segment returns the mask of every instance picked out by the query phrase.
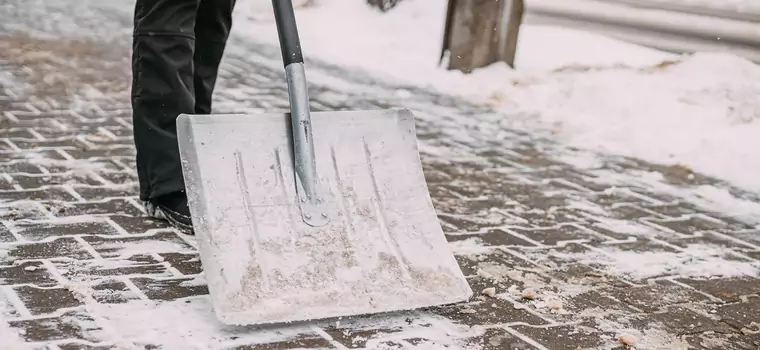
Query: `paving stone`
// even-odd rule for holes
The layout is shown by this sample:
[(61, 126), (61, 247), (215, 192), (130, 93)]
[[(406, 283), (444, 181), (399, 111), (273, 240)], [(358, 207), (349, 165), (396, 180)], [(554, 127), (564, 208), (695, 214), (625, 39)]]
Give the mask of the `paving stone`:
[(164, 280), (159, 280), (148, 278), (131, 278), (132, 281), (148, 298), (156, 300), (173, 300), (188, 297), (208, 294), (208, 287), (205, 285), (199, 285), (194, 282), (192, 278)]
[(520, 290), (524, 289), (524, 284), (523, 280), (514, 280), (506, 277), (495, 279), (477, 276), (468, 278), (467, 280), (474, 293), (474, 300), (488, 301), (488, 298), (482, 295), (483, 291), (488, 288), (493, 288), (497, 294), (509, 293), (507, 292), (510, 287), (515, 286)]
[(602, 237), (581, 229), (572, 225), (562, 225), (557, 227), (534, 229), (510, 228), (510, 230), (519, 234), (529, 239), (548, 246), (552, 246), (573, 241), (602, 241), (607, 240), (606, 237)]
[(495, 228), (497, 229), (486, 229), (484, 233), (474, 234), (467, 234), (447, 235), (446, 237), (449, 242), (454, 242), (474, 239), (483, 245), (490, 246), (536, 246), (536, 245), (509, 232), (509, 230)]
[(73, 308), (84, 304), (77, 299), (71, 291), (64, 288), (39, 288), (31, 286), (17, 286), (14, 290), (27, 308), (34, 315), (40, 315), (53, 313), (62, 308)]
[(24, 150), (18, 151), (0, 152), (0, 159), (5, 161), (26, 160), (34, 159), (38, 162), (37, 164), (45, 168), (48, 168), (48, 164), (54, 164), (59, 162), (66, 161), (66, 157), (61, 154), (58, 149), (55, 150), (51, 149), (46, 150)]
[(0, 243), (8, 243), (16, 241), (16, 239), (11, 232), (4, 223), (0, 222)]
[(87, 201), (100, 201), (117, 197), (133, 197), (138, 191), (138, 187), (136, 183), (130, 183), (132, 184), (116, 186), (112, 185), (90, 186), (72, 186), (75, 191), (83, 198)]
[(70, 202), (78, 200), (65, 189), (54, 187), (49, 187), (51, 188), (24, 190), (0, 190), (0, 197), (5, 201), (59, 201)]
[(606, 345), (614, 345), (613, 338), (615, 334), (605, 333), (594, 330), (593, 324), (580, 328), (573, 326), (559, 326), (542, 328), (519, 325), (509, 327), (516, 331), (527, 336), (536, 341), (540, 344), (552, 350), (568, 350), (600, 348)]
[(30, 176), (20, 175), (12, 175), (13, 183), (19, 185), (24, 189), (33, 189), (48, 186), (73, 184), (96, 185), (101, 185), (102, 183), (89, 175), (78, 175), (60, 174), (36, 176)]
[(110, 304), (125, 303), (132, 300), (140, 300), (139, 296), (134, 292), (122, 281), (104, 281), (93, 286), (92, 285), (93, 292), (92, 297), (98, 302), (104, 304)]
[(428, 166), (427, 164), (423, 164), (423, 171), (426, 182), (430, 188), (431, 188), (438, 184), (446, 183), (454, 178), (445, 172)]
[(109, 200), (81, 203), (67, 203), (63, 205), (58, 205), (50, 208), (50, 211), (55, 215), (61, 217), (66, 216), (89, 215), (112, 215), (116, 214), (134, 216), (140, 216), (144, 215), (142, 211), (125, 199), (107, 199)]
[(691, 286), (698, 290), (706, 293), (727, 302), (735, 302), (740, 301), (741, 296), (760, 294), (760, 280), (752, 277), (732, 277), (728, 278), (724, 278), (704, 280), (688, 279), (678, 279), (678, 281)]
[[(31, 133), (29, 132), (30, 128), (15, 128), (12, 127), (4, 129), (4, 136), (6, 137), (3, 141), (5, 142), (20, 139), (33, 139), (36, 137)], [(10, 103), (7, 96), (0, 92), (0, 111), (10, 110), (11, 108)]]
[(292, 349), (335, 349), (330, 342), (315, 334), (313, 335), (303, 335), (297, 338), (290, 340), (269, 343), (250, 345), (238, 346), (229, 348), (229, 350), (269, 350)]
[(24, 162), (16, 162), (14, 163), (0, 163), (0, 173), (16, 174), (17, 173), (42, 174), (42, 171), (37, 165)]
[(635, 236), (635, 241), (621, 242), (615, 243), (599, 247), (605, 249), (603, 248), (615, 249), (619, 251), (630, 251), (640, 253), (672, 253), (674, 254), (679, 253), (679, 250), (670, 246), (665, 243), (645, 237), (639, 238)]
[(366, 348), (375, 346), (384, 339), (389, 336), (397, 336), (404, 328), (413, 327), (424, 330), (432, 325), (424, 320), (413, 315), (406, 316), (400, 315), (394, 315), (389, 317), (369, 316), (339, 320), (325, 327), (324, 330), (330, 337), (342, 345), (351, 348)]
[(611, 312), (619, 314), (628, 314), (637, 312), (628, 302), (612, 297), (609, 292), (610, 287), (606, 288), (601, 288), (580, 293), (571, 297), (563, 304), (563, 308), (575, 314), (579, 314), (583, 317), (596, 317), (606, 312)]
[[(656, 236), (658, 231), (655, 229), (639, 223), (635, 221), (631, 222), (631, 221), (619, 223), (621, 226), (617, 226), (618, 222), (611, 221), (606, 219), (602, 219), (596, 218), (589, 222), (580, 224), (577, 225), (596, 233), (611, 240), (625, 241), (642, 239), (646, 239), (648, 235)], [(605, 244), (619, 244), (608, 241)]]
[(733, 250), (738, 252), (753, 248), (745, 241), (739, 241), (720, 235), (710, 232), (705, 232), (693, 237), (677, 238), (666, 239), (667, 243), (686, 249), (691, 247), (708, 246), (714, 248), (722, 248), (728, 251)]
[[(100, 118), (92, 118), (85, 120), (70, 120), (66, 121), (66, 125), (71, 129), (87, 131), (85, 132), (89, 133), (96, 133), (100, 127), (108, 126), (115, 127), (122, 127), (121, 123), (116, 120), (119, 118), (112, 118), (102, 117)], [(90, 158), (90, 159), (98, 157), (101, 154), (94, 152), (91, 154), (81, 154), (82, 158)]]
[(120, 158), (118, 159), (111, 159), (112, 164), (116, 170), (129, 171), (135, 171), (136, 167), (136, 161), (132, 158)]
[(760, 261), (760, 250), (754, 250), (752, 251), (744, 252), (744, 254), (751, 258), (757, 260), (755, 261)]
[(100, 149), (92, 149), (84, 150), (80, 149), (67, 151), (71, 156), (77, 159), (103, 158), (116, 157), (133, 157), (135, 154), (134, 148), (130, 146), (123, 146), (111, 147)]
[(649, 219), (647, 221), (666, 228), (681, 234), (692, 234), (699, 232), (720, 229), (726, 227), (725, 223), (713, 221), (704, 217), (687, 215), (682, 217), (662, 220), (654, 219)]
[(103, 258), (119, 258), (123, 259), (128, 258), (134, 255), (150, 253), (164, 253), (185, 252), (189, 253), (195, 251), (192, 247), (179, 237), (177, 233), (170, 231), (164, 231), (145, 236), (120, 236), (116, 237), (98, 236), (83, 236), (83, 239), (89, 243)]
[(486, 227), (492, 227), (513, 224), (518, 224), (523, 223), (523, 220), (513, 220), (506, 216), (495, 213), (485, 213), (481, 215), (466, 216), (464, 215), (455, 215), (439, 214), (439, 219), (445, 224), (452, 228), (446, 232), (464, 233), (465, 232), (476, 232)]
[(75, 138), (74, 136), (53, 139), (40, 140), (32, 138), (13, 138), (9, 139), (19, 148), (23, 150), (38, 150), (44, 148), (51, 148), (72, 149)]
[(642, 207), (647, 210), (658, 214), (666, 218), (674, 218), (692, 214), (696, 213), (698, 210), (691, 205), (687, 203), (677, 200), (666, 204), (644, 204)]
[(4, 177), (0, 177), (0, 190), (6, 191), (10, 191), (15, 190), (18, 188), (14, 187), (15, 183), (11, 179)]
[(486, 270), (486, 275), (492, 274), (501, 268), (513, 269), (526, 268), (524, 269), (536, 268), (536, 265), (507, 252), (497, 249), (492, 251), (475, 254), (461, 255), (456, 254), (455, 256), (463, 272), (467, 276), (478, 275), (482, 270)]
[(702, 350), (721, 350), (725, 349), (738, 350), (755, 350), (760, 348), (760, 334), (751, 335), (737, 334), (725, 334), (705, 333), (707, 334), (688, 335), (684, 337), (685, 341), (692, 347), (689, 349)]
[(90, 259), (93, 257), (75, 239), (66, 237), (53, 240), (48, 242), (44, 242), (17, 244), (0, 246), (0, 261), (0, 265), (7, 265), (19, 260), (45, 259), (62, 258), (68, 258), (82, 260)]
[(744, 242), (760, 247), (760, 230), (754, 229), (752, 230), (744, 230), (740, 231), (726, 232), (726, 236), (727, 235), (731, 237), (736, 238)]
[(164, 253), (158, 254), (167, 262), (181, 273), (187, 275), (193, 275), (202, 273), (202, 267), (200, 258), (198, 254)]
[(521, 322), (534, 325), (540, 325), (548, 323), (545, 320), (526, 311), (513, 303), (509, 301), (496, 298), (489, 298), (481, 302), (477, 300), (463, 305), (438, 308), (434, 308), (430, 310), (431, 312), (469, 326), (482, 325), (505, 324)]
[[(547, 211), (553, 208), (568, 206), (567, 199), (561, 195), (556, 193), (550, 194), (538, 192), (528, 192), (526, 193), (512, 192), (511, 191), (506, 193), (509, 199), (519, 202), (523, 206), (528, 208), (527, 212), (520, 213), (520, 214), (528, 214), (535, 213), (535, 217), (526, 218), (531, 222), (535, 222), (541, 220), (540, 214), (544, 214), (544, 216), (548, 216)], [(561, 216), (558, 218), (554, 217), (553, 218), (564, 221)], [(523, 215), (517, 215), (524, 218), (526, 217)]]
[(64, 313), (59, 316), (27, 320), (13, 320), (9, 321), (10, 326), (22, 330), (22, 336), (26, 341), (33, 342), (50, 341), (72, 339), (80, 339), (92, 342), (97, 342), (106, 340), (108, 336), (104, 330), (98, 326), (95, 320), (89, 315), (80, 311), (77, 310)]
[(83, 164), (87, 164), (87, 167), (91, 169), (96, 169), (100, 171), (118, 171), (119, 169), (111, 162), (107, 160), (90, 159), (88, 160), (70, 160), (66, 159), (62, 161), (44, 165), (45, 169), (52, 174), (67, 174), (77, 172), (81, 172), (81, 168)]
[(48, 220), (44, 221), (34, 222), (29, 221), (13, 223), (13, 229), (21, 236), (28, 240), (35, 241), (41, 240), (52, 237), (83, 235), (109, 235), (118, 234), (118, 232), (114, 227), (101, 219), (82, 217), (84, 218), (76, 218), (71, 221), (52, 221)]
[(616, 219), (631, 221), (647, 218), (660, 219), (668, 218), (669, 216), (652, 210), (652, 207), (645, 208), (634, 204), (623, 203), (620, 205), (613, 205), (608, 209)]
[(150, 230), (161, 229), (168, 229), (171, 227), (164, 221), (153, 219), (143, 214), (140, 216), (114, 215), (108, 217), (125, 231), (134, 234), (143, 234)]
[(73, 260), (63, 260), (54, 262), (55, 266), (63, 276), (69, 279), (79, 281), (85, 281), (104, 277), (115, 276), (146, 275), (161, 277), (170, 277), (173, 275), (168, 270), (166, 264), (160, 261), (151, 255), (145, 254), (139, 254), (130, 256), (126, 258), (122, 257), (114, 259), (94, 260), (81, 261)]
[(0, 266), (0, 285), (11, 285), (30, 284), (39, 287), (52, 287), (58, 285), (58, 282), (45, 267), (42, 262), (36, 261), (29, 261), (17, 265), (9, 266)]
[(724, 322), (740, 330), (745, 330), (745, 333), (756, 333), (760, 334), (760, 322), (758, 322), (757, 317), (760, 313), (760, 296), (752, 296), (743, 301), (736, 303), (718, 307), (715, 315), (719, 317)]
[(685, 307), (676, 306), (668, 308), (667, 312), (654, 314), (652, 318), (665, 326), (669, 333), (680, 335), (709, 332), (722, 333), (738, 333), (738, 331), (727, 324), (700, 314)]
[(130, 138), (130, 140), (133, 136), (133, 131), (130, 129), (123, 126), (103, 126), (102, 128), (106, 130), (110, 133), (119, 138)]
[(628, 285), (621, 278), (609, 275), (606, 271), (606, 266), (601, 262), (595, 262), (603, 257), (599, 253), (591, 250), (579, 244), (571, 243), (555, 248), (531, 250), (525, 249), (520, 251), (533, 262), (540, 265), (542, 269), (542, 274), (546, 275), (555, 280), (564, 282), (573, 285), (592, 286), (596, 285), (611, 286)]
[(549, 270), (561, 268), (562, 266), (574, 263), (582, 257), (590, 255), (593, 252), (588, 248), (577, 243), (569, 243), (557, 247), (539, 248), (541, 249), (529, 248), (512, 248), (521, 254), (530, 261)]
[(133, 171), (98, 171), (97, 175), (110, 182), (117, 185), (126, 185), (133, 184), (138, 181), (137, 174)]
[(697, 302), (705, 303), (711, 301), (707, 297), (693, 290), (668, 281), (656, 281), (649, 285), (637, 287), (619, 288), (612, 288), (605, 290), (609, 295), (617, 299), (627, 303), (640, 310), (647, 312), (655, 312), (664, 307), (680, 304), (685, 304)]
[[(6, 207), (0, 207), (0, 220), (2, 220), (10, 222), (22, 220), (42, 220), (49, 219), (48, 211), (44, 209), (44, 204), (40, 206), (40, 202), (19, 202)], [(9, 223), (9, 227), (13, 224)]]
[(587, 200), (594, 204), (604, 208), (610, 207), (614, 205), (619, 205), (624, 203), (630, 205), (639, 206), (643, 207), (651, 203), (636, 196), (633, 196), (626, 192), (616, 191), (602, 191), (593, 194), (586, 197)]
[(467, 339), (464, 342), (465, 346), (469, 348), (475, 348), (485, 350), (529, 350), (538, 349), (503, 329), (495, 328), (492, 328), (485, 330), (483, 334), (478, 336)]

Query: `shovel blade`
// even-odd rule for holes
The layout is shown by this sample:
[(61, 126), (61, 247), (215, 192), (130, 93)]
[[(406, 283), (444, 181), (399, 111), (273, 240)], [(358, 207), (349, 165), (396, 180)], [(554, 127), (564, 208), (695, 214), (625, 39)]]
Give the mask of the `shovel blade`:
[(469, 299), (472, 292), (446, 241), (431, 201), (419, 158), (413, 115), (408, 109), (395, 110), (322, 112), (311, 113), (318, 178), (323, 192), (328, 223), (320, 227), (311, 227), (303, 222), (295, 184), (290, 119), (287, 113), (252, 115), (181, 115), (177, 121), (180, 152), (195, 232), (212, 302), (217, 316), (223, 323), (234, 325), (267, 324), (388, 312), (455, 303)]

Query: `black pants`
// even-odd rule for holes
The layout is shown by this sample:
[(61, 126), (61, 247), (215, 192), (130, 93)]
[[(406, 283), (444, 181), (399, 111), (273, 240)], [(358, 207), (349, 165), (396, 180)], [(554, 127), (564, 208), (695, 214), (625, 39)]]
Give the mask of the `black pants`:
[(219, 66), (230, 31), (235, 0), (135, 0), (132, 66), (133, 76), (131, 93), (135, 144), (137, 151), (136, 159), (140, 188), (140, 200), (146, 200), (170, 193), (184, 190), (184, 182), (179, 157), (176, 130), (176, 117), (182, 113), (209, 114), (211, 110), (211, 100)]

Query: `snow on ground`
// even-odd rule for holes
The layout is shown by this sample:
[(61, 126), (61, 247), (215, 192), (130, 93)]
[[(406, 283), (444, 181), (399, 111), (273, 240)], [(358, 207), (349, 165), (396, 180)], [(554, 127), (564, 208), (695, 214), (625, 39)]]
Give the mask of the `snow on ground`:
[[(760, 95), (760, 66), (731, 55), (716, 53), (704, 53), (681, 57), (621, 42), (589, 33), (554, 27), (525, 25), (521, 30), (515, 71), (504, 64), (495, 64), (468, 74), (443, 69), (438, 63), (446, 8), (446, 0), (406, 0), (388, 13), (382, 14), (358, 0), (296, 0), (298, 24), (305, 56), (368, 71), (379, 77), (430, 88), (464, 97), (510, 114), (514, 117), (504, 121), (504, 127), (519, 127), (541, 132), (573, 146), (641, 158), (657, 163), (681, 164), (707, 174), (721, 178), (747, 189), (760, 192), (760, 150)], [(234, 31), (266, 43), (276, 44), (277, 38), (270, 1), (250, 0), (238, 4)]]
[(3, 297), (0, 301), (0, 338), (2, 342), (0, 349), (13, 349), (15, 350), (28, 349), (31, 348), (23, 343), (18, 333), (14, 329), (13, 330), (5, 319), (12, 312), (8, 301)]
[[(209, 299), (204, 297), (157, 303), (141, 301), (132, 301), (124, 304), (96, 305), (97, 311), (117, 329), (125, 339), (130, 339), (134, 346), (154, 343), (159, 340), (166, 347), (172, 349), (214, 349), (221, 348), (221, 342), (231, 336), (235, 337), (234, 343), (245, 344), (256, 343), (263, 344), (296, 339), (304, 334), (313, 333), (316, 328), (328, 324), (295, 324), (290, 326), (248, 327), (227, 326), (219, 323), (213, 315)], [(419, 344), (419, 348), (430, 349), (438, 349), (443, 347), (467, 350), (475, 350), (475, 347), (458, 340), (479, 335), (483, 330), (455, 324), (439, 316), (421, 313), (370, 318), (358, 320), (336, 321), (331, 325), (347, 332), (355, 332), (376, 327), (386, 327), (395, 331), (386, 335), (378, 334), (369, 339), (365, 345), (369, 349), (386, 349), (380, 343), (389, 341), (416, 338), (420, 338), (435, 341), (438, 345)], [(435, 323), (437, 327), (427, 327)], [(227, 342), (225, 346), (234, 345)], [(152, 322), (144, 322), (148, 318)]]

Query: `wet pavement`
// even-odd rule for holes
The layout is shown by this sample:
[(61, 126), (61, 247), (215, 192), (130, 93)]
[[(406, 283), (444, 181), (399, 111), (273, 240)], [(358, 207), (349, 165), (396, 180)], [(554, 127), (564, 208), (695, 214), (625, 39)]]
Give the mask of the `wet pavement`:
[[(511, 116), (421, 89), (396, 84), (323, 62), (308, 62), (313, 110), (407, 107), (417, 113), (421, 156), (431, 195), (452, 248), (476, 295), (469, 303), (387, 315), (260, 328), (220, 326), (212, 316), (194, 239), (146, 218), (137, 202), (129, 105), (130, 1), (113, 1), (13, 0), (0, 3), (0, 337), (8, 349), (335, 349), (627, 349), (630, 342), (640, 349), (760, 349), (760, 229), (734, 208), (749, 208), (759, 198), (680, 166), (660, 166), (633, 159), (583, 152), (510, 127)], [(287, 94), (277, 48), (235, 36), (223, 64), (214, 107), (216, 113), (287, 110)], [(720, 206), (703, 199), (716, 194), (739, 206)]]

